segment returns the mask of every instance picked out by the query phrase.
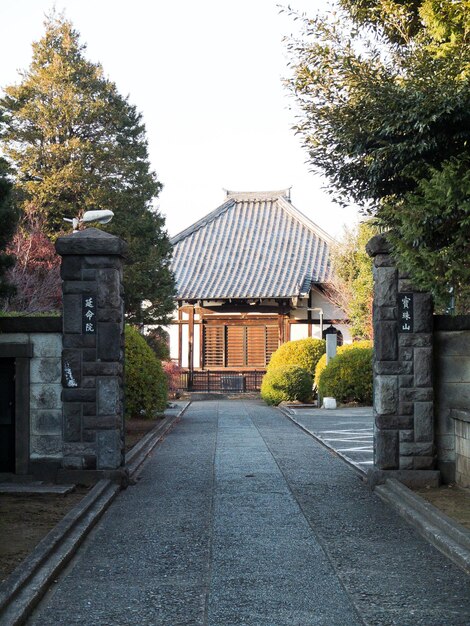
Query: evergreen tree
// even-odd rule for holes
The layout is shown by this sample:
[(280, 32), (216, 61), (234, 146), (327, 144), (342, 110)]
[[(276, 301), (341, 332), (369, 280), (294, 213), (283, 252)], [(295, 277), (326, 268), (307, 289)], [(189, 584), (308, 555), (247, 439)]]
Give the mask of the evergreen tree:
[(11, 183), (7, 177), (7, 163), (0, 158), (0, 300), (6, 298), (14, 293), (14, 289), (7, 279), (6, 274), (7, 270), (14, 265), (14, 258), (6, 252), (7, 247), (14, 233), (17, 222), (17, 214), (11, 202)]
[(0, 107), (5, 119), (2, 135), (4, 153), (10, 161), (16, 174), (16, 196), (24, 212), (31, 210), (43, 216), (47, 235), (54, 239), (64, 228), (63, 217), (75, 217), (90, 209), (112, 209), (116, 217), (105, 229), (125, 239), (129, 245), (129, 258), (124, 277), (126, 306), (129, 321), (141, 323), (165, 322), (173, 308), (174, 281), (170, 269), (171, 245), (164, 229), (164, 219), (152, 205), (162, 186), (149, 164), (145, 127), (140, 114), (117, 90), (115, 84), (106, 78), (100, 65), (85, 59), (85, 49), (71, 23), (61, 16), (52, 15), (46, 19), (44, 37), (33, 45), (33, 57), (29, 69), (21, 74), (21, 83), (6, 88)]
[[(338, 0), (335, 11), (303, 19), (303, 36), (290, 42), (293, 73), (290, 85), (300, 109), (297, 131), (301, 136), (312, 167), (329, 176), (332, 192), (338, 201), (346, 203), (354, 201), (376, 216), (383, 228), (391, 230), (390, 237), (400, 264), (422, 288), (431, 290), (439, 302), (445, 303), (451, 289), (463, 303), (469, 294), (470, 249), (462, 243), (470, 240), (468, 181), (454, 173), (464, 171), (470, 154), (470, 3), (466, 0)], [(432, 191), (434, 209), (427, 206)]]

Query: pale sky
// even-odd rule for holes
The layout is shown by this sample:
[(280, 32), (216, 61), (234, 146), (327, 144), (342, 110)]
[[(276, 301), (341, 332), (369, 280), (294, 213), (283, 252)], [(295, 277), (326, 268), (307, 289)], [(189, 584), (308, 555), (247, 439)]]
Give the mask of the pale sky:
[[(344, 209), (333, 203), (322, 188), (328, 183), (309, 171), (299, 137), (294, 134), (295, 113), (288, 108), (293, 104), (281, 80), (288, 75), (286, 50), (282, 39), (297, 27), (286, 14), (279, 14), (278, 0), (90, 0), (0, 0), (0, 88), (19, 81), (18, 70), (27, 68), (31, 59), (31, 43), (42, 37), (44, 17), (54, 6), (71, 20), (87, 47), (86, 58), (102, 64), (105, 73), (141, 112), (146, 126), (151, 163), (164, 187), (157, 201), (158, 208), (165, 217), (169, 234), (173, 236), (223, 203), (225, 196), (223, 189), (250, 191), (281, 189), (292, 186), (292, 203), (301, 211), (331, 235), (340, 237), (344, 224), (352, 225), (359, 217), (355, 208)], [(290, 0), (291, 7), (311, 15), (324, 0)]]

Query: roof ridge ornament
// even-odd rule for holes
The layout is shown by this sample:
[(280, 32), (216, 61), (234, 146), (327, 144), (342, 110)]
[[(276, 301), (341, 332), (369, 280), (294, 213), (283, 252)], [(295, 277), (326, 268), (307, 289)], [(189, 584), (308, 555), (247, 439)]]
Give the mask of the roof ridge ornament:
[(236, 191), (223, 188), (226, 194), (226, 199), (236, 199), (240, 200), (244, 199), (251, 200), (273, 200), (281, 197), (287, 199), (290, 203), (291, 199), (291, 192), (292, 186), (290, 187), (277, 190), (257, 191)]

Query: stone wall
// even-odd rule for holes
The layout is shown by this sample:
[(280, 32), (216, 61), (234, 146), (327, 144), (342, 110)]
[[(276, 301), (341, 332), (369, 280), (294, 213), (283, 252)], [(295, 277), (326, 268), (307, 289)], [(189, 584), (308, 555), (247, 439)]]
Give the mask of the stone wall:
[(438, 465), (445, 483), (455, 481), (464, 486), (470, 486), (470, 316), (434, 316), (434, 343), (435, 413), (435, 422)]
[[(0, 321), (0, 357), (21, 357), (18, 361), (26, 361), (26, 368), (20, 368), (17, 363), (16, 374), (18, 394), (24, 398), (24, 402), (17, 401), (16, 421), (18, 430), (22, 435), (17, 441), (17, 453), (24, 461), (20, 473), (28, 473), (31, 468), (31, 463), (49, 461), (59, 464), (62, 458), (62, 404), (61, 397), (62, 387), (61, 383), (62, 323), (61, 318), (40, 318), (5, 318)], [(24, 358), (26, 353), (19, 348), (28, 348), (28, 357)], [(23, 371), (26, 379), (20, 379)]]

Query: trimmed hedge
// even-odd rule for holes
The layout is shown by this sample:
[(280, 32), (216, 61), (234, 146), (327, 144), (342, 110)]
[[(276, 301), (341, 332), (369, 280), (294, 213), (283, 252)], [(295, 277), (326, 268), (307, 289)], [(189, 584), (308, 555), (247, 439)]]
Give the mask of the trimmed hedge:
[(145, 340), (135, 328), (125, 325), (125, 351), (126, 356), (125, 365), (125, 419), (138, 418), (153, 418), (157, 412), (163, 412), (167, 405), (168, 391), (167, 379), (160, 362)]
[(366, 405), (372, 404), (372, 388), (373, 384), (372, 365), (373, 349), (364, 347), (351, 350), (347, 350), (335, 356), (320, 374), (319, 381), (319, 392), (322, 397), (334, 397), (340, 404), (355, 402)]
[(268, 404), (277, 405), (283, 401), (294, 401), (307, 402), (311, 400), (312, 390), (312, 377), (306, 370), (296, 365), (284, 365), (276, 368), (269, 369), (263, 378), (261, 388), (261, 398)]
[(267, 368), (268, 372), (273, 369), (285, 365), (296, 365), (307, 371), (313, 379), (315, 368), (319, 360), (326, 350), (326, 341), (312, 338), (305, 339), (290, 341), (283, 344), (273, 353)]
[[(337, 355), (352, 349), (371, 348), (373, 347), (373, 342), (370, 340), (361, 340), (350, 344), (346, 344), (337, 347)], [(326, 365), (326, 352), (319, 360), (316, 366), (315, 371), (314, 379), (315, 387), (318, 388), (319, 380), (321, 372), (325, 369)]]

